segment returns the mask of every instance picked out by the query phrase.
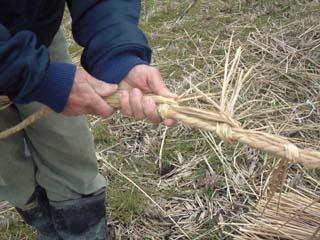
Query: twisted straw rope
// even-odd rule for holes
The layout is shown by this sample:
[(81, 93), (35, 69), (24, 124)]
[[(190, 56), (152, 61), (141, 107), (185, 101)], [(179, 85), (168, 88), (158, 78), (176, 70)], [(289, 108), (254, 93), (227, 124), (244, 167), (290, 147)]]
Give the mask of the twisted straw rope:
[(188, 108), (190, 114), (184, 111), (184, 107), (180, 107), (167, 105), (160, 105), (159, 108), (160, 115), (164, 118), (172, 118), (180, 121), (189, 126), (196, 128), (214, 132), (222, 139), (229, 142), (239, 142), (260, 150), (288, 160), (293, 163), (297, 163), (298, 162), (310, 167), (320, 167), (320, 152), (302, 149), (299, 148), (285, 139), (277, 136), (262, 132), (243, 129), (241, 127), (230, 124), (230, 120), (225, 118), (222, 114), (216, 113), (219, 117), (216, 119), (212, 118), (211, 120), (208, 119), (208, 115), (200, 115), (194, 116), (192, 112), (194, 108)]
[[(229, 142), (237, 142), (248, 145), (252, 147), (284, 159), (288, 159), (291, 163), (300, 163), (310, 167), (320, 167), (320, 152), (304, 149), (300, 149), (295, 145), (282, 137), (258, 131), (249, 130), (241, 128), (240, 123), (235, 120), (226, 113), (218, 111), (210, 111), (189, 107), (179, 105), (174, 99), (167, 98), (159, 96), (151, 95), (157, 104), (159, 113), (163, 119), (175, 119), (180, 121), (184, 124), (194, 128), (214, 132), (222, 139)], [(35, 122), (41, 119), (51, 112), (50, 108), (45, 108), (35, 113), (16, 126), (0, 133), (0, 140), (8, 137), (20, 131)], [(120, 104), (119, 92), (111, 96), (106, 98), (106, 102), (115, 108), (119, 110)], [(0, 97), (0, 102), (5, 103), (6, 101), (5, 97)]]

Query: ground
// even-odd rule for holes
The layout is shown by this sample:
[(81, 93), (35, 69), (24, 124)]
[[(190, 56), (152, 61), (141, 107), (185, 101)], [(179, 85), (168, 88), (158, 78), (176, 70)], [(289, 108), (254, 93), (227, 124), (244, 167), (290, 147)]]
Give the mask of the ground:
[[(237, 119), (245, 128), (256, 129), (288, 137), (299, 146), (320, 150), (319, 108), (320, 24), (320, 9), (318, 1), (294, 0), (231, 0), (223, 1), (201, 0), (145, 0), (143, 4), (141, 27), (145, 30), (153, 50), (153, 65), (159, 67), (165, 80), (172, 91), (180, 95), (195, 85), (202, 91), (208, 93), (220, 93), (225, 60), (231, 38), (231, 57), (235, 54), (237, 48), (242, 46), (241, 68), (247, 71), (250, 67), (254, 67), (251, 79), (246, 82), (237, 104)], [(89, 117), (97, 148), (97, 154), (102, 172), (108, 180), (108, 204), (109, 220), (116, 226), (119, 239), (206, 239), (231, 239), (231, 234), (239, 234), (237, 229), (227, 223), (240, 222), (239, 215), (249, 210), (252, 203), (263, 194), (267, 184), (270, 171), (278, 162), (270, 156), (241, 145), (223, 143), (216, 136), (180, 125), (172, 128), (157, 126), (144, 122), (136, 122), (117, 113), (112, 119), (103, 119), (96, 117)], [(306, 170), (299, 165), (294, 164), (289, 167), (285, 190), (292, 188), (318, 195), (320, 191), (314, 186), (319, 185), (320, 174), (319, 170)], [(4, 205), (0, 210), (1, 231), (0, 239), (36, 239), (32, 229), (24, 225), (14, 212)], [(81, 49), (71, 41), (70, 33), (67, 33), (74, 62), (78, 62)], [(191, 101), (192, 105), (210, 108), (204, 101)], [(69, 22), (66, 17), (65, 23), (67, 31)], [(209, 96), (219, 101), (217, 95)], [(188, 94), (195, 95), (194, 89)]]

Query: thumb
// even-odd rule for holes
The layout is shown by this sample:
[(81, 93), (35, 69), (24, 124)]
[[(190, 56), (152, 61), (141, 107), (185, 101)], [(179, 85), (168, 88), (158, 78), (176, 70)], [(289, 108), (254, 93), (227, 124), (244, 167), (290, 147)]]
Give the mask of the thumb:
[(156, 71), (151, 73), (148, 79), (148, 84), (152, 92), (158, 95), (165, 97), (172, 98), (176, 98), (177, 96), (170, 91), (165, 84), (163, 79), (158, 71)]
[(177, 98), (177, 95), (173, 93), (166, 87), (162, 89), (161, 94), (162, 96), (170, 98)]
[(118, 87), (119, 86), (115, 84), (111, 84), (98, 80), (93, 80), (90, 85), (92, 86), (97, 94), (103, 97), (111, 96), (113, 94), (117, 91)]
[(158, 85), (159, 86), (154, 87), (154, 91), (152, 91), (158, 95), (165, 97), (172, 98), (177, 98), (177, 95), (173, 93), (166, 87), (164, 83), (159, 82)]

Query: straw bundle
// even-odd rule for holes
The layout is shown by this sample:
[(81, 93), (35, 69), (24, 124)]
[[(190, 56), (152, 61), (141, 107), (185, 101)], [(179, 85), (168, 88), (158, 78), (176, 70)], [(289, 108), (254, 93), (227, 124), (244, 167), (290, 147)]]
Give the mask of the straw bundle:
[(255, 239), (259, 240), (266, 239), (282, 239), (303, 240), (320, 239), (320, 218), (319, 214), (320, 210), (320, 199), (314, 200), (306, 196), (302, 196), (295, 193), (281, 193), (281, 199), (279, 202), (279, 194), (276, 194), (270, 201), (266, 200), (261, 200), (253, 211), (247, 213), (242, 216), (243, 223), (236, 224), (232, 224), (233, 226), (237, 226), (239, 230), (239, 235), (233, 238), (239, 240)]
[[(243, 129), (240, 123), (234, 119), (234, 109), (240, 91), (243, 84), (249, 77), (252, 71), (252, 68), (246, 72), (238, 67), (240, 61), (241, 47), (236, 52), (234, 60), (229, 63), (230, 49), (226, 59), (225, 72), (220, 100), (220, 104), (211, 99), (195, 87), (199, 94), (212, 104), (214, 110), (205, 110), (184, 106), (180, 104), (179, 97), (175, 100), (159, 96), (152, 96), (158, 106), (158, 111), (163, 119), (170, 118), (178, 120), (185, 124), (194, 128), (214, 132), (222, 139), (229, 142), (237, 142), (245, 144), (265, 152), (270, 153), (282, 159), (286, 159), (290, 162), (295, 163), (301, 163), (310, 167), (320, 167), (320, 153), (316, 151), (301, 149), (287, 140), (281, 137), (258, 131)], [(12, 128), (0, 133), (0, 139), (3, 139), (28, 126), (38, 120), (46, 116), (50, 111), (47, 107), (25, 119), (22, 123)], [(110, 105), (116, 108), (120, 107), (119, 92), (105, 99)], [(0, 97), (0, 103), (5, 104), (9, 104), (8, 97)]]

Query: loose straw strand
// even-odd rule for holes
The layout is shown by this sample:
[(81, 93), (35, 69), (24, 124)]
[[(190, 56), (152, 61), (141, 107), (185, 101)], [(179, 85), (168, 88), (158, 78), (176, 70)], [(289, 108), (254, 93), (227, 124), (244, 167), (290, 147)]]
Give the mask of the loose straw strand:
[(4, 131), (0, 132), (0, 140), (4, 139), (19, 132), (24, 129), (48, 115), (48, 114), (52, 110), (46, 107), (42, 109), (35, 113), (34, 113), (22, 121), (22, 122), (15, 126)]

